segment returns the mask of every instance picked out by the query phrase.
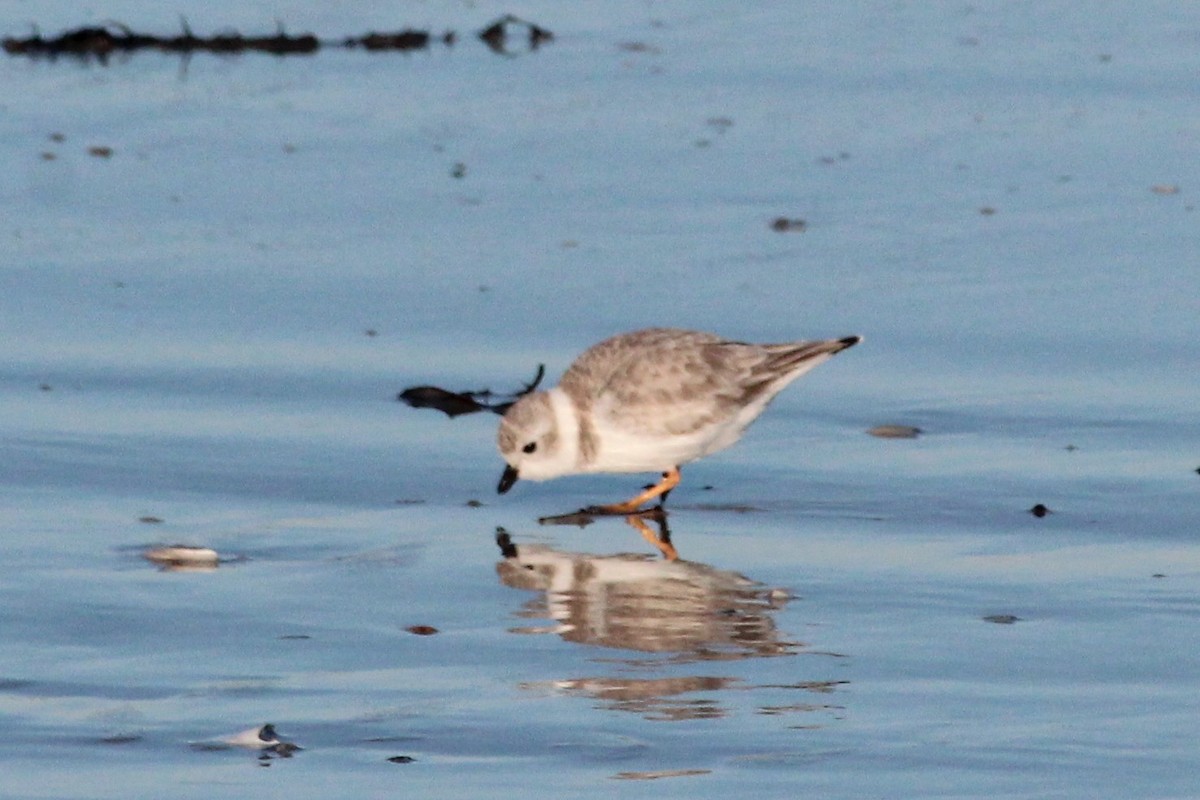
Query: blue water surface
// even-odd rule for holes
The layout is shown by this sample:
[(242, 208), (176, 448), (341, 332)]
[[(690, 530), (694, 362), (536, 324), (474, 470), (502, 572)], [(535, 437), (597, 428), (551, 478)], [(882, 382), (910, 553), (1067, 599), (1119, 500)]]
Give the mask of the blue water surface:
[[(328, 47), (311, 56), (138, 54), (94, 62), (0, 56), (0, 480), (6, 507), (0, 527), (0, 795), (25, 798), (395, 795), (757, 797), (1190, 797), (1200, 793), (1194, 732), (1200, 694), (1200, 474), (1200, 273), (1195, 269), (1200, 17), (1180, 3), (685, 4), (431, 3), (396, 10), (372, 4), (209, 3), (202, 9), (18, 1), (0, 12), (5, 37), (112, 21), (171, 36), (182, 12), (195, 33), (311, 31), (329, 39), (408, 27), (458, 31), (457, 42), (403, 55)], [(785, 392), (737, 447), (686, 468), (667, 522), (682, 560), (672, 563), (619, 518), (578, 527), (538, 525), (538, 517), (632, 494), (640, 476), (594, 476), (525, 484), (498, 498), (494, 415), (449, 418), (394, 401), (407, 385), (515, 391), (544, 363), (551, 383), (580, 351), (605, 336), (647, 325), (679, 325), (761, 342), (860, 334), (867, 339)], [(494, 54), (473, 33), (509, 11), (554, 31), (553, 43)], [(291, 756), (195, 746), (268, 722), (304, 748)], [(160, 571), (142, 553), (175, 542), (216, 549), (221, 565), (205, 571)], [(879, 424), (918, 426), (915, 440), (866, 435)]]

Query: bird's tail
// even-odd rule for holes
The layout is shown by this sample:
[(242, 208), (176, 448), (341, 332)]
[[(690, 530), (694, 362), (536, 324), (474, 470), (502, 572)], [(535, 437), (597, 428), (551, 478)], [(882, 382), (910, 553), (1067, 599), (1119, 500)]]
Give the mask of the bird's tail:
[(762, 370), (779, 375), (790, 373), (799, 369), (801, 374), (823, 362), (833, 355), (857, 344), (862, 341), (862, 336), (850, 336), (838, 339), (794, 342), (782, 344), (766, 345), (769, 355), (763, 364)]

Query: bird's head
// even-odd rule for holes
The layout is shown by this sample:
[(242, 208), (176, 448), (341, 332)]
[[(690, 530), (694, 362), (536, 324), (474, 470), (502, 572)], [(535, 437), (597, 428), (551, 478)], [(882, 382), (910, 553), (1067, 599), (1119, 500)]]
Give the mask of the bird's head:
[(498, 448), (507, 465), (498, 487), (498, 493), (506, 493), (518, 479), (544, 480), (561, 476), (571, 471), (574, 459), (563, 443), (551, 398), (547, 392), (535, 392), (519, 398), (507, 411), (501, 421), (497, 437)]

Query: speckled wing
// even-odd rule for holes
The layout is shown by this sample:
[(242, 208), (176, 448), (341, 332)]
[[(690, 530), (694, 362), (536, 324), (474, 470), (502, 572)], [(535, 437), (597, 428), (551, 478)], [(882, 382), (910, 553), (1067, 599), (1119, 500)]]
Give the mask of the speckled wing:
[[(668, 329), (651, 329), (613, 337), (589, 349), (567, 370), (559, 384), (582, 408), (603, 416), (608, 425), (640, 436), (682, 436), (731, 418), (791, 371), (791, 362), (778, 347), (790, 351), (798, 345), (762, 346), (724, 340), (712, 334)], [(774, 368), (778, 360), (785, 372)]]

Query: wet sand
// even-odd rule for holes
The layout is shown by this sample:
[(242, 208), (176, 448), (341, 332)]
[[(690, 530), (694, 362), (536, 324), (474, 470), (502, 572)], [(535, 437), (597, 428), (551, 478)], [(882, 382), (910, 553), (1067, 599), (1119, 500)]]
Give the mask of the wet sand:
[[(214, 791), (306, 797), (385, 794), (722, 797), (1179, 797), (1197, 794), (1200, 464), (1195, 375), (1200, 288), (1194, 261), (1194, 106), (1187, 93), (1199, 60), (1183, 12), (1170, 5), (1098, 14), (1060, 2), (1032, 8), (847, 6), (838, 14), (799, 9), (661, 8), (622, 3), (591, 14), (539, 3), (521, 12), (555, 32), (553, 45), (509, 58), (475, 45), (390, 57), (334, 50), (312, 60), (140, 53), (104, 66), (1, 58), (0, 156), (8, 174), (0, 314), (0, 564), (0, 757), (6, 798), (211, 797)], [(525, 484), (498, 498), (494, 414), (445, 415), (396, 402), (406, 386), (513, 392), (544, 362), (550, 385), (578, 352), (608, 334), (652, 324), (686, 326), (762, 342), (863, 333), (867, 341), (788, 388), (737, 447), (686, 468), (668, 504), (673, 563), (619, 517), (576, 528), (537, 519), (630, 495), (642, 476), (594, 476)], [(284, 20), (290, 30), (478, 29), (509, 9), (433, 6), (424, 20), (382, 19), (368, 10)], [(228, 745), (223, 739), (268, 723), (298, 751)], [(46, 4), (43, 31), (97, 23), (66, 4)], [(242, 6), (191, 24), (262, 30)], [(143, 30), (172, 26), (119, 3), (111, 15)]]

